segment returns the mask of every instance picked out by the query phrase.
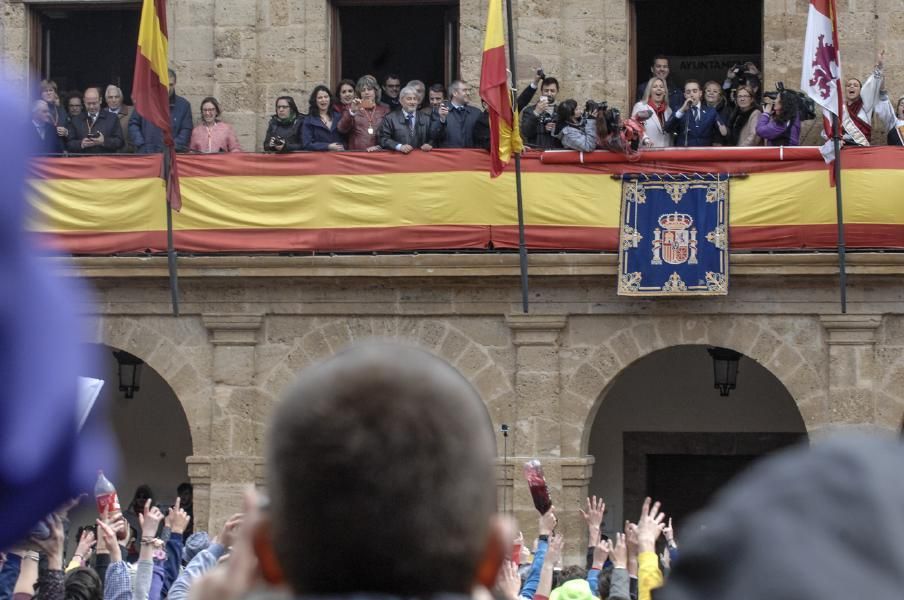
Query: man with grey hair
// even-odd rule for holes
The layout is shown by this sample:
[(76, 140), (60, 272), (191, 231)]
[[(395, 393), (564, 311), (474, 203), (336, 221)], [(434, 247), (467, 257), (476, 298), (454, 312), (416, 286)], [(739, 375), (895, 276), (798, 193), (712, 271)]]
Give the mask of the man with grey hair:
[(104, 97), (106, 105), (105, 110), (113, 115), (118, 119), (122, 132), (124, 143), (123, 152), (130, 153), (134, 152), (134, 147), (130, 141), (128, 129), (128, 124), (131, 111), (129, 106), (123, 104), (123, 94), (121, 88), (111, 84), (106, 87)]
[(374, 343), (350, 349), (304, 371), (274, 409), (266, 436), (266, 473), (270, 504), (250, 533), (259, 569), (270, 584), (286, 585), (293, 594), (363, 600), (381, 598), (443, 598), (447, 600), (468, 600), (475, 586), (492, 587), (504, 555), (503, 533), (494, 514), (496, 505), (494, 465), (496, 446), (487, 410), (474, 388), (450, 365), (424, 351), (391, 343)]
[(438, 111), (440, 148), (475, 148), (474, 131), (475, 125), (480, 117), (482, 111), (469, 105), (471, 88), (467, 81), (457, 80), (451, 83), (449, 87), (450, 100), (448, 108), (442, 105)]
[(418, 111), (418, 93), (416, 88), (407, 86), (400, 91), (401, 110), (391, 112), (384, 117), (381, 124), (379, 140), (381, 145), (384, 149), (398, 151), (406, 155), (416, 148), (425, 151), (431, 151), (439, 132), (439, 121)]
[(60, 138), (57, 134), (56, 129), (52, 122), (50, 110), (48, 103), (43, 100), (36, 100), (32, 106), (32, 129), (34, 132), (32, 148), (34, 152), (40, 155), (53, 154), (60, 154), (64, 151)]
[[(173, 70), (169, 68), (169, 96), (171, 129), (176, 151), (187, 151), (193, 127), (190, 103), (184, 98), (175, 94), (176, 74)], [(128, 128), (130, 137), (138, 153), (153, 153), (162, 152), (164, 148), (164, 140), (163, 133), (157, 126), (143, 118), (137, 110), (133, 110), (129, 120)]]
[(423, 107), (426, 94), (426, 86), (423, 81), (419, 80), (410, 80), (404, 87), (412, 87), (416, 89), (418, 93), (419, 101), (419, 108)]

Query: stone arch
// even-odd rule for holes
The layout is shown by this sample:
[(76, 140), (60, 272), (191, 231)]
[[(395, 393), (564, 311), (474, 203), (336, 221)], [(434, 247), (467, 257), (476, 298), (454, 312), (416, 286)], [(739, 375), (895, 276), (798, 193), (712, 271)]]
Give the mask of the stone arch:
[(93, 324), (95, 329), (91, 341), (124, 350), (140, 358), (169, 385), (181, 406), (189, 426), (193, 455), (209, 454), (212, 407), (211, 399), (212, 395), (210, 370), (211, 355), (206, 332), (198, 319), (158, 317), (103, 316), (96, 319)]
[[(680, 345), (711, 345), (733, 349), (754, 360), (773, 374), (785, 387), (794, 399), (808, 432), (818, 428), (827, 421), (827, 378), (823, 330), (817, 318), (709, 316), (694, 318), (663, 315), (645, 317), (601, 319), (592, 327), (569, 320), (568, 346), (564, 349), (562, 406), (563, 422), (563, 455), (584, 456), (588, 451), (590, 432), (606, 391), (617, 376), (632, 363), (658, 350)], [(574, 334), (575, 328), (580, 329), (580, 335)]]
[(488, 417), (494, 427), (512, 418), (514, 407), (514, 389), (511, 376), (511, 366), (500, 364), (511, 344), (509, 331), (501, 317), (498, 324), (489, 324), (485, 318), (480, 320), (484, 330), (474, 332), (481, 327), (472, 327), (467, 330), (445, 319), (391, 316), (329, 317), (295, 318), (283, 321), (268, 314), (265, 324), (265, 342), (259, 354), (259, 385), (275, 398), (303, 366), (327, 357), (350, 344), (376, 338), (413, 343), (448, 362), (475, 386), (486, 404)]

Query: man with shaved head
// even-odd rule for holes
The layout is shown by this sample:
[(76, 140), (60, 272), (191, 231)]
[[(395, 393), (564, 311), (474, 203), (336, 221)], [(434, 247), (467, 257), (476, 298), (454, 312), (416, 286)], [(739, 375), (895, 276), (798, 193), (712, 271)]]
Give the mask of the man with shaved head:
[(83, 100), (85, 108), (84, 112), (72, 118), (67, 146), (68, 152), (93, 154), (112, 153), (119, 151), (124, 145), (121, 128), (118, 121), (114, 115), (101, 110), (101, 96), (98, 88), (87, 88), (84, 94)]
[(475, 585), (492, 586), (502, 560), (503, 546), (493, 516), (496, 507), (494, 467), (495, 441), (485, 407), (473, 387), (449, 365), (424, 351), (383, 342), (352, 348), (304, 371), (273, 412), (267, 436), (267, 485), (271, 501), (254, 537), (260, 569), (275, 584), (282, 578), (295, 595), (355, 596), (359, 600), (381, 596), (468, 598)]

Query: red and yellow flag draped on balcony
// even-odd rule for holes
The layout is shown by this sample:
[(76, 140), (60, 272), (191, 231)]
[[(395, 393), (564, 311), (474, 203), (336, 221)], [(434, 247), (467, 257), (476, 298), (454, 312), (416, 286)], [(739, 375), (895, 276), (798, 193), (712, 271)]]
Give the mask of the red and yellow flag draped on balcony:
[(165, 0), (144, 0), (141, 13), (132, 94), (135, 110), (146, 120), (150, 122), (162, 131), (165, 144), (170, 154), (172, 167), (169, 173), (171, 180), (168, 186), (168, 200), (174, 209), (181, 210), (181, 196), (176, 182), (175, 153), (170, 121), (168, 54), (168, 39)]
[(491, 141), (491, 175), (495, 177), (501, 174), (513, 153), (523, 152), (523, 146), (519, 125), (519, 116), (513, 107), (512, 95), (506, 66), (502, 0), (489, 0), (489, 5), (484, 45), (480, 84), (480, 95), (486, 104), (489, 114)]

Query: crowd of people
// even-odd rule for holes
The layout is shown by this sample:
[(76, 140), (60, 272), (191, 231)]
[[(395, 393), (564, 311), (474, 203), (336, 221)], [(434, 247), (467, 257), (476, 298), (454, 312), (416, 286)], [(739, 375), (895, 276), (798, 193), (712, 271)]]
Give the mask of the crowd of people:
[(230, 516), (214, 538), (201, 530), (189, 535), (191, 494), (182, 488), (171, 506), (157, 505), (143, 486), (123, 514), (105, 505), (93, 529), (77, 532), (78, 545), (69, 557), (64, 554), (68, 505), (45, 519), (30, 535), (0, 556), (0, 600), (217, 600), (310, 598), (324, 600), (487, 600), (541, 600), (760, 599), (830, 600), (859, 596), (874, 599), (899, 598), (904, 585), (904, 478), (900, 477), (904, 446), (899, 439), (877, 436), (824, 441), (760, 463), (718, 495), (714, 504), (689, 523), (680, 551), (675, 529), (659, 503), (646, 498), (636, 519), (616, 528), (605, 525), (606, 506), (601, 498), (588, 497), (581, 511), (587, 530), (573, 533), (586, 549), (586, 559), (565, 565), (565, 542), (552, 505), (539, 515), (531, 552), (512, 517), (496, 513), (496, 442), (482, 401), (471, 385), (452, 367), (424, 351), (385, 342), (355, 346), (305, 370), (274, 407), (266, 435), (267, 497), (249, 488), (241, 511)]
[[(558, 99), (560, 82), (538, 68), (535, 79), (519, 93), (516, 102), (521, 115), (521, 132), (525, 146), (539, 150), (566, 149), (589, 151), (599, 148), (632, 153), (643, 148), (729, 146), (794, 146), (800, 143), (802, 121), (814, 118), (812, 103), (801, 94), (781, 86), (774, 93), (761, 90), (761, 74), (754, 63), (733, 65), (722, 82), (689, 79), (680, 84), (672, 81), (669, 58), (657, 55), (650, 66), (650, 78), (639, 86), (629, 116), (603, 102)], [(428, 151), (435, 148), (490, 148), (489, 113), (474, 106), (472, 85), (462, 80), (427, 86), (419, 79), (406, 82), (392, 72), (379, 81), (373, 75), (341, 80), (335, 90), (318, 84), (309, 96), (305, 113), (291, 96), (279, 96), (260, 148), (263, 152), (282, 153), (301, 151)], [(53, 81), (41, 82), (41, 98), (33, 103), (33, 127), (43, 154), (153, 153), (163, 150), (162, 131), (124, 103), (122, 91), (114, 85), (61, 95)], [(893, 104), (885, 87), (882, 52), (868, 80), (847, 79), (844, 95), (850, 117), (842, 122), (844, 145), (869, 145), (875, 116), (887, 132), (888, 145), (904, 145), (904, 95)], [(222, 120), (220, 102), (212, 96), (202, 99), (196, 126), (189, 101), (176, 94), (176, 73), (169, 70), (171, 122), (176, 151), (207, 153), (243, 151), (232, 126)]]

